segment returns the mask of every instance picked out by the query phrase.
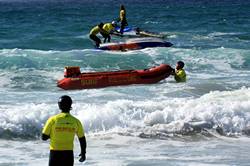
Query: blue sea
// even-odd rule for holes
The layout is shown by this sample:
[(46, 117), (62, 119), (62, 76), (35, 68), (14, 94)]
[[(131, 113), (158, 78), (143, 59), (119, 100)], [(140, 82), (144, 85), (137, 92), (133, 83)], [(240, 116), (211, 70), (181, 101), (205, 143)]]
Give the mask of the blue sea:
[[(87, 161), (83, 164), (78, 162), (79, 142), (75, 139), (75, 165), (112, 166), (212, 166), (247, 166), (250, 162), (250, 15), (250, 0), (149, 0), (21, 0), (0, 0), (0, 166), (43, 166), (48, 164), (49, 142), (40, 140), (41, 131), (44, 124), (49, 117), (60, 112), (57, 105), (58, 98), (62, 95), (70, 95), (73, 100), (73, 108), (71, 113), (81, 120), (84, 126), (88, 145), (87, 150)], [(174, 66), (179, 59), (185, 62), (185, 68), (187, 75), (187, 83), (176, 83), (172, 75), (156, 84), (109, 87), (100, 89), (93, 89), (66, 91), (56, 87), (57, 80), (63, 79), (64, 66), (80, 66), (82, 72), (127, 70), (128, 69), (143, 69), (164, 63)], [(92, 42), (88, 36), (92, 27), (102, 22), (110, 22), (118, 18), (120, 4), (125, 4), (127, 12), (127, 19), (130, 26), (164, 34), (166, 41), (173, 43), (172, 47), (165, 48), (161, 47), (122, 52), (102, 51), (95, 50)], [(113, 41), (122, 40), (118, 37), (112, 37)]]

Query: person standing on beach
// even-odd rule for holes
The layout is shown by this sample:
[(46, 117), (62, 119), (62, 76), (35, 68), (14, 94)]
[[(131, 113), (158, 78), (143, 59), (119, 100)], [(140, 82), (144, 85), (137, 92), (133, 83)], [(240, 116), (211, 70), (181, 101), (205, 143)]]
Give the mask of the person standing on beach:
[(122, 5), (120, 6), (120, 10), (119, 17), (120, 15), (119, 20), (121, 22), (120, 33), (123, 34), (124, 28), (128, 25), (126, 17), (126, 11), (124, 5)]
[(81, 151), (80, 157), (79, 161), (81, 162), (85, 161), (86, 157), (85, 155), (86, 151), (86, 147), (87, 145), (83, 127), (80, 121), (69, 113), (72, 108), (71, 106), (72, 104), (72, 100), (69, 96), (65, 95), (59, 98), (58, 104), (59, 108), (62, 112), (49, 118), (46, 123), (43, 129), (42, 134), (42, 140), (46, 141), (46, 140), (50, 139), (50, 147), (49, 166), (73, 166), (74, 164), (74, 158), (73, 149), (74, 139), (75, 135), (77, 135), (80, 143)]

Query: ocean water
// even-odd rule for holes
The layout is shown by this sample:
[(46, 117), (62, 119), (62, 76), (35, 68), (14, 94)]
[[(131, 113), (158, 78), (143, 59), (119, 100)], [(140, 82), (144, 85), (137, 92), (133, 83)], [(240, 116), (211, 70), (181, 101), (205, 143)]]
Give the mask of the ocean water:
[[(40, 134), (45, 121), (51, 116), (60, 112), (57, 107), (57, 100), (62, 94), (70, 95), (74, 100), (72, 114), (79, 118), (84, 125), (88, 145), (87, 152), (87, 159), (84, 165), (144, 166), (160, 165), (187, 166), (208, 166), (212, 165), (226, 166), (233, 165), (247, 166), (250, 162), (250, 85), (250, 1), (237, 0), (211, 1), (180, 0), (176, 1), (166, 0), (129, 0), (125, 1), (117, 0), (81, 0), (0, 0), (0, 156), (0, 166), (43, 166), (48, 164), (49, 142), (40, 141)], [(184, 61), (187, 75), (187, 83), (177, 83), (170, 77), (156, 84), (148, 85), (136, 85), (112, 87), (100, 89), (65, 91), (56, 86), (57, 80), (62, 79), (64, 66), (80, 66), (82, 72), (133, 69), (142, 69), (163, 63), (169, 64), (174, 67), (178, 60)], [(88, 39), (88, 34), (91, 28), (100, 22), (110, 22), (118, 17), (120, 3), (124, 4), (127, 10), (127, 17), (129, 25), (155, 32), (160, 32), (166, 36), (166, 40), (174, 44), (171, 48), (153, 48), (124, 52), (94, 51), (92, 42)], [(75, 165), (83, 165), (78, 162), (79, 144), (76, 138), (75, 145)], [(114, 36), (113, 40), (120, 40)]]

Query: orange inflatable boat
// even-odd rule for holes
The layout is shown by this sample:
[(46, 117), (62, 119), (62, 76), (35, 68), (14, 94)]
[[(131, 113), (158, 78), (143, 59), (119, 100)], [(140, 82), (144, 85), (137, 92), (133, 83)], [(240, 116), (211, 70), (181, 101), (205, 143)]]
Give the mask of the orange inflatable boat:
[(115, 86), (135, 84), (151, 84), (156, 83), (168, 77), (171, 73), (173, 69), (168, 65), (166, 64), (161, 64), (161, 65), (147, 69), (141, 70), (127, 70), (117, 71), (103, 72), (99, 72), (81, 73), (80, 71), (80, 67), (65, 67), (64, 73), (64, 77), (63, 79), (58, 81), (57, 86), (65, 90), (84, 89), (97, 88), (101, 88), (111, 86)]

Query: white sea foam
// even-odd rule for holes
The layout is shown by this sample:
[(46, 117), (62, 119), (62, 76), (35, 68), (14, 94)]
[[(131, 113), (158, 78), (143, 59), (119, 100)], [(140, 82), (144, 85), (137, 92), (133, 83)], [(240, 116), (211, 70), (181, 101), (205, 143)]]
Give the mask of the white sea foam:
[[(172, 84), (168, 80), (161, 85), (161, 83), (154, 86), (132, 86), (125, 88), (117, 87), (101, 90), (91, 90), (67, 92), (76, 96), (83, 95), (83, 97), (76, 97), (76, 101), (73, 112), (77, 116), (85, 123), (86, 129), (90, 133), (94, 132), (109, 131), (115, 128), (120, 128), (133, 129), (134, 132), (140, 132), (146, 129), (153, 131), (174, 131), (181, 130), (185, 124), (195, 121), (213, 124), (215, 126), (222, 126), (226, 133), (240, 133), (245, 127), (249, 126), (249, 116), (248, 118), (249, 101), (242, 96), (246, 96), (250, 89), (244, 88), (230, 92), (212, 92), (205, 95), (202, 91), (206, 93), (214, 90), (213, 85), (225, 86), (224, 90), (228, 88), (227, 85), (234, 83), (248, 83), (248, 79), (242, 80), (238, 77), (245, 78), (249, 75), (249, 71), (240, 68), (246, 62), (245, 58), (249, 51), (237, 49), (222, 48), (203, 50), (176, 48), (162, 48), (148, 49), (123, 53), (129, 55), (123, 58), (121, 54), (116, 63), (107, 65), (100, 64), (99, 68), (90, 65), (81, 68), (83, 72), (97, 70), (104, 70), (112, 68), (119, 69), (124, 59), (131, 62), (130, 56), (138, 56), (140, 60), (145, 57), (142, 61), (145, 66), (162, 63), (168, 63), (175, 64), (177, 60), (182, 60), (186, 62), (185, 68), (188, 75), (188, 83), (184, 84)], [(32, 89), (37, 88), (36, 84), (42, 84), (40, 88), (55, 92), (57, 90), (55, 81), (63, 77), (63, 69), (58, 66), (50, 66), (44, 70), (42, 68), (28, 67), (20, 65), (19, 69), (14, 62), (12, 68), (2, 69), (1, 80), (0, 86), (3, 91), (9, 88), (26, 89)], [(91, 54), (88, 50), (54, 51), (27, 50), (17, 49), (7, 49), (0, 51), (1, 57), (6, 55), (7, 58), (20, 55), (26, 58), (37, 58), (39, 59), (32, 59), (37, 63), (45, 62), (48, 60), (62, 60), (61, 56), (81, 62), (85, 63), (82, 54), (83, 52)], [(18, 134), (27, 127), (27, 121), (31, 121), (37, 131), (45, 119), (39, 119), (35, 123), (31, 119), (35, 117), (27, 113), (28, 117), (23, 117), (17, 113), (19, 109), (25, 112), (29, 104), (15, 104), (9, 107), (2, 105), (0, 110), (5, 110), (4, 114), (0, 116), (3, 122), (0, 126), (1, 132), (5, 132), (8, 129)], [(42, 112), (49, 116), (48, 111), (56, 112), (57, 108), (46, 102), (43, 102), (44, 108), (38, 105), (42, 103), (33, 103), (32, 110), (38, 111), (38, 116)], [(227, 76), (228, 82), (212, 82)], [(107, 56), (114, 57), (116, 53), (107, 54)], [(16, 103), (13, 99), (4, 103)], [(100, 61), (103, 57), (94, 58), (92, 59)], [(40, 59), (39, 55), (47, 55)], [(58, 95), (65, 92), (59, 90)], [(241, 98), (234, 102), (234, 98)], [(88, 98), (88, 93), (93, 99)], [(201, 81), (208, 79), (206, 83)], [(221, 94), (227, 94), (222, 97)], [(245, 112), (241, 111), (242, 107)], [(197, 89), (198, 93), (194, 92)], [(143, 95), (136, 94), (142, 93)]]
[[(85, 129), (88, 133), (99, 132), (107, 132), (117, 127), (127, 129), (134, 132), (142, 132), (149, 131), (154, 132), (158, 131), (163, 132), (177, 132), (181, 130), (189, 123), (198, 122), (202, 124), (207, 123), (212, 124), (212, 127), (222, 127), (225, 133), (230, 134), (240, 134), (245, 128), (250, 126), (250, 103), (249, 88), (244, 88), (234, 91), (217, 91), (206, 94), (199, 98), (171, 98), (165, 97), (160, 100), (156, 99), (150, 100), (135, 100), (137, 101), (129, 100), (119, 99), (102, 103), (98, 102), (91, 103), (90, 101), (84, 102), (84, 99), (78, 100), (74, 103), (72, 113), (80, 119), (85, 124)], [(51, 103), (43, 103), (31, 104), (17, 103), (13, 105), (1, 105), (0, 108), (1, 113), (0, 118), (1, 121), (0, 128), (1, 133), (5, 133), (9, 131), (14, 135), (27, 135), (29, 136), (39, 134), (45, 120), (50, 116), (59, 112), (56, 105)]]
[[(186, 67), (191, 67), (195, 69), (196, 70), (202, 70), (207, 69), (209, 73), (210, 72), (214, 71), (218, 73), (217, 74), (221, 73), (225, 74), (226, 72), (231, 74), (232, 72), (235, 73), (235, 72), (239, 73), (239, 70), (235, 69), (235, 67), (239, 68), (241, 66), (245, 63), (245, 55), (249, 53), (249, 51), (236, 49), (231, 49), (219, 48), (200, 51), (201, 50), (190, 49), (186, 49), (172, 48), (168, 50), (170, 54), (170, 55), (174, 56), (176, 60), (180, 59), (187, 63)], [(204, 74), (208, 74), (206, 73), (201, 73)]]
[(222, 32), (213, 32), (207, 35), (210, 37), (214, 37), (225, 36), (238, 35), (243, 34), (245, 33), (239, 32), (232, 32), (228, 33)]
[(102, 107), (94, 105), (93, 106), (89, 105), (81, 111), (81, 116), (78, 118), (84, 117), (84, 113), (88, 115), (88, 117), (83, 119), (87, 124), (91, 128), (102, 130), (104, 126), (106, 130), (116, 126), (138, 128), (142, 128), (148, 125), (153, 126), (153, 130), (157, 129), (156, 125), (163, 125), (171, 130), (175, 128), (183, 127), (184, 123), (195, 121), (203, 121), (215, 124), (224, 128), (226, 132), (239, 133), (246, 127), (249, 126), (250, 117), (249, 112), (250, 103), (247, 96), (248, 96), (249, 89), (244, 88), (233, 92), (213, 92), (196, 99), (165, 99), (166, 101), (158, 102), (160, 101), (140, 101), (134, 102), (126, 100), (122, 101), (118, 100), (118, 101), (109, 102)]
[(68, 56), (72, 56), (82, 54), (80, 55), (85, 56), (85, 54), (88, 54), (92, 52), (94, 50), (92, 49), (82, 49), (84, 50), (78, 49), (68, 50), (64, 51), (60, 50), (45, 50), (29, 49), (25, 49), (16, 48), (12, 49), (1, 49), (0, 52), (0, 56), (10, 57), (17, 56), (25, 57), (32, 56), (38, 57), (43, 56), (51, 56), (51, 58), (55, 57), (58, 58), (58, 56), (61, 57), (68, 55)]
[(9, 74), (11, 73), (3, 71), (0, 70), (0, 74), (1, 72), (0, 77), (1, 79), (0, 84), (0, 88), (3, 88), (10, 84), (11, 80), (10, 81)]
[(157, 21), (146, 21), (145, 24), (161, 24), (161, 22)]

